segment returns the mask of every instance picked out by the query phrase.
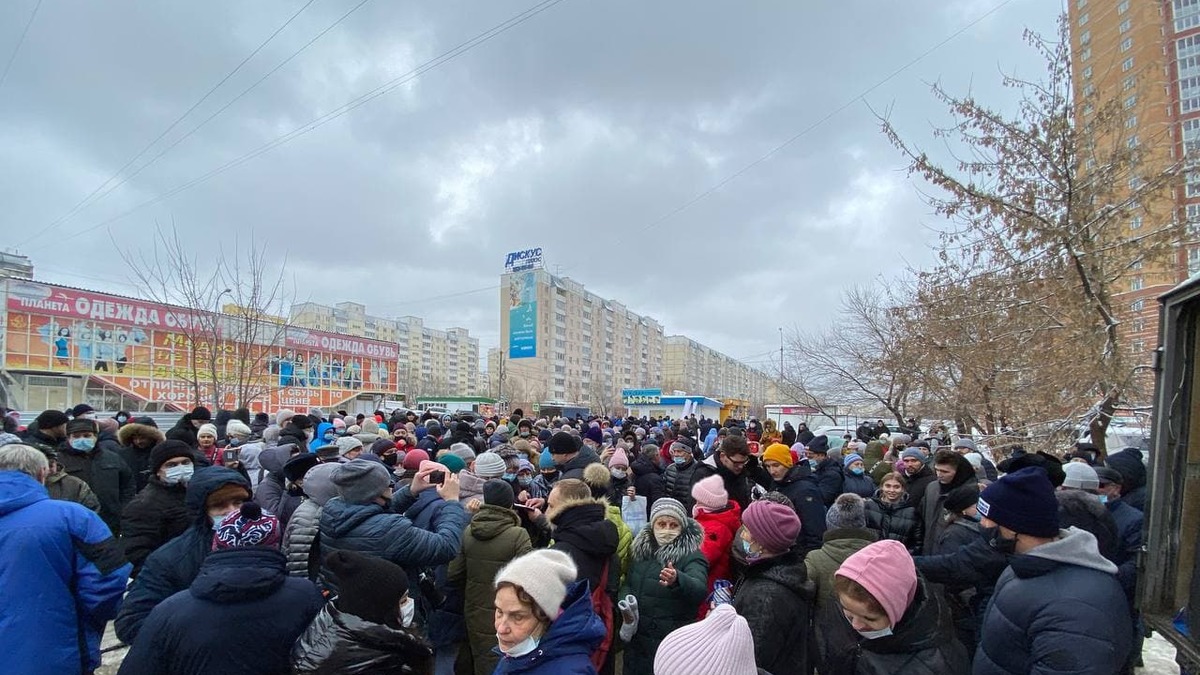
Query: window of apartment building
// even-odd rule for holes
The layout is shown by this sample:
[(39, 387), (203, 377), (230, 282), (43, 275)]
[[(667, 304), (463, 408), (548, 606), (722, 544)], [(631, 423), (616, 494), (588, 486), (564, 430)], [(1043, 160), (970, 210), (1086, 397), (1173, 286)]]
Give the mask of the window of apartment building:
[(1136, 332), (1140, 332), (1144, 331), (1146, 327), (1146, 323), (1144, 319), (1136, 319), (1131, 322), (1131, 327), (1132, 331)]
[(1138, 259), (1131, 264), (1130, 269), (1135, 270), (1141, 270), (1144, 265), (1142, 260)]
[(1174, 13), (1174, 27), (1176, 32), (1180, 32), (1200, 25), (1200, 0), (1174, 0), (1173, 5)]
[(1079, 37), (1079, 42), (1081, 46), (1085, 46), (1090, 44), (1090, 30), (1085, 30)]
[[(1129, 137), (1126, 142), (1128, 148), (1133, 149), (1137, 148), (1140, 144), (1139, 136), (1135, 134)], [(1139, 179), (1131, 179), (1131, 182), (1135, 180), (1141, 180)]]
[(1125, 119), (1124, 126), (1127, 129), (1131, 129), (1136, 127), (1138, 123), (1138, 119), (1137, 115), (1131, 115)]
[(1129, 225), (1129, 230), (1137, 230), (1141, 228), (1143, 224), (1143, 218), (1140, 214), (1131, 218)]
[(1117, 7), (1118, 14), (1121, 15), (1125, 14), (1129, 10), (1130, 4), (1130, 0), (1122, 0)]
[(1176, 54), (1177, 60), (1182, 60), (1192, 56), (1200, 55), (1200, 35), (1194, 35), (1188, 37), (1182, 38), (1176, 41)]
[(1136, 353), (1141, 352), (1145, 350), (1145, 342), (1142, 340), (1134, 340), (1131, 344), (1132, 351)]
[(1186, 189), (1185, 190), (1187, 197), (1200, 197), (1200, 172), (1193, 171), (1187, 174), (1185, 180)]
[(1079, 57), (1081, 61), (1089, 61), (1092, 55), (1092, 51), (1090, 47), (1086, 47), (1080, 51), (1080, 57)]
[(1089, 65), (1083, 69), (1082, 74), (1083, 79), (1090, 79), (1093, 74), (1093, 67)]
[(1119, 49), (1120, 52), (1124, 52), (1128, 51), (1132, 48), (1133, 44), (1133, 37), (1126, 37), (1121, 41)]
[(1122, 84), (1122, 91), (1128, 91), (1132, 89), (1136, 86), (1137, 80), (1136, 75), (1129, 75), (1124, 78)]
[(1190, 248), (1187, 253), (1188, 265), (1188, 271), (1189, 275), (1193, 275), (1200, 271), (1200, 248)]
[(1142, 289), (1144, 284), (1142, 276), (1138, 275), (1131, 278), (1130, 281), (1130, 291), (1138, 291)]
[(1082, 9), (1088, 5), (1088, 0), (1077, 0), (1076, 5), (1077, 5), (1077, 9)]
[(1123, 105), (1125, 109), (1131, 109), (1137, 105), (1138, 98), (1136, 94), (1133, 94), (1126, 98)]
[(1189, 233), (1191, 234), (1195, 234), (1200, 231), (1200, 204), (1189, 204), (1186, 208), (1186, 215)]
[(1095, 158), (1088, 158), (1085, 162), (1085, 168), (1090, 171), (1095, 169), (1097, 165)]
[(1142, 188), (1145, 184), (1145, 179), (1139, 176), (1132, 176), (1127, 182), (1128, 189), (1132, 191), (1136, 191)]
[(1085, 25), (1090, 21), (1090, 17), (1088, 12), (1084, 12), (1079, 15), (1077, 23), (1080, 28)]
[(1088, 97), (1092, 96), (1095, 92), (1095, 87), (1093, 83), (1088, 83), (1083, 87), (1082, 91), (1083, 97)]
[(1122, 72), (1127, 72), (1133, 69), (1135, 62), (1134, 57), (1127, 57), (1122, 63)]
[(1124, 19), (1119, 26), (1119, 32), (1122, 33), (1128, 32), (1131, 28), (1131, 19)]
[(1144, 299), (1139, 299), (1132, 302), (1130, 306), (1131, 311), (1136, 312), (1141, 312), (1144, 308)]

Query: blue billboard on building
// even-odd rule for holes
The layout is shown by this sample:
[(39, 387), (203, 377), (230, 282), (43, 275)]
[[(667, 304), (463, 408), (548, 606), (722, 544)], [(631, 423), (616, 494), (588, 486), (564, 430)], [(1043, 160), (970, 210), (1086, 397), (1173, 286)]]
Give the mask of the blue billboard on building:
[(535, 358), (537, 354), (537, 295), (536, 274), (533, 270), (510, 275), (508, 298), (509, 316), (509, 350), (508, 359)]

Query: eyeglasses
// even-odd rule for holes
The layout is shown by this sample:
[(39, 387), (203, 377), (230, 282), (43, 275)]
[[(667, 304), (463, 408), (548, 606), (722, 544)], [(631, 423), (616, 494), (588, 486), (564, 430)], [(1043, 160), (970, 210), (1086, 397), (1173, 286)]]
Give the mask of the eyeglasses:
[(749, 462), (749, 457), (744, 458), (746, 459), (736, 460), (729, 456), (724, 456), (726, 461), (735, 466), (743, 466)]

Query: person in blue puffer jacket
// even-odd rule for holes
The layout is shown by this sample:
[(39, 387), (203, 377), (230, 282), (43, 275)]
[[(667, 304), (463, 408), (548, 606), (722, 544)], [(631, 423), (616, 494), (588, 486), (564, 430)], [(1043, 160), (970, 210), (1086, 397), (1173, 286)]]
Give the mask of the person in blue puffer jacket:
[(0, 547), (7, 553), (0, 560), (0, 587), (9, 590), (0, 611), (0, 643), (4, 644), (5, 670), (30, 675), (52, 675), (90, 673), (100, 666), (100, 641), (106, 624), (117, 612), (132, 566), (125, 562), (112, 533), (96, 513), (76, 503), (50, 499), (43, 484), (49, 471), (48, 460), (40, 450), (21, 444), (0, 446)]
[[(416, 473), (411, 484), (393, 493), (387, 468), (381, 463), (359, 458), (340, 465), (330, 478), (338, 488), (341, 496), (330, 499), (323, 508), (320, 519), (320, 547), (325, 556), (335, 551), (351, 551), (378, 556), (407, 569), (432, 567), (450, 562), (458, 552), (468, 517), (459, 501), (459, 485), (457, 476), (447, 473), (442, 484), (435, 489), (445, 502), (431, 523), (431, 530), (418, 529), (404, 513), (412, 506), (423, 491), (430, 488), (429, 477), (440, 466), (428, 462)], [(320, 574), (320, 585), (335, 595), (337, 590), (336, 575), (323, 563)]]
[(124, 644), (132, 644), (146, 619), (154, 608), (171, 595), (188, 588), (196, 577), (204, 560), (212, 549), (213, 525), (226, 515), (237, 510), (251, 497), (249, 481), (240, 473), (224, 467), (206, 467), (195, 471), (188, 484), (185, 501), (193, 523), (186, 531), (154, 551), (145, 561), (139, 574), (131, 586), (115, 622), (116, 635)]
[(496, 612), (495, 625), (498, 644), (496, 651), (501, 657), (493, 675), (523, 674), (528, 675), (596, 675), (591, 655), (602, 643), (606, 630), (604, 623), (593, 609), (587, 580), (576, 581), (577, 569), (570, 556), (558, 550), (537, 549), (515, 559), (502, 568), (494, 579)]

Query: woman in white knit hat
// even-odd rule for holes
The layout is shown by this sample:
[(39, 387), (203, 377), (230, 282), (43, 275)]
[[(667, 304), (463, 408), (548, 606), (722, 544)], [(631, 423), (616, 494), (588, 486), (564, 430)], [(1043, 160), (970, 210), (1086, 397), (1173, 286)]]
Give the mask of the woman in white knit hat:
[(513, 560), (495, 576), (495, 626), (499, 652), (503, 655), (494, 674), (521, 673), (527, 675), (595, 675), (590, 656), (606, 636), (604, 623), (593, 610), (587, 582), (576, 582), (576, 566), (568, 555), (557, 550), (537, 549)]

